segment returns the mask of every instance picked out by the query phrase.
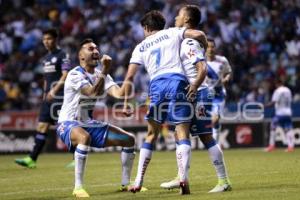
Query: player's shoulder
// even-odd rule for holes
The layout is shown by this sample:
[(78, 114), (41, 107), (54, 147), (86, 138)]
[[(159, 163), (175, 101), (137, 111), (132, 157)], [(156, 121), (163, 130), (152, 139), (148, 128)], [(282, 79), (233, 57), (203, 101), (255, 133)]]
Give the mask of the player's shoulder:
[(291, 89), (290, 88), (286, 86), (282, 86), (282, 90), (289, 92), (291, 92)]
[(221, 55), (216, 55), (215, 58), (216, 60), (223, 63), (227, 63), (228, 61), (226, 57)]
[(81, 66), (77, 66), (75, 67), (71, 70), (69, 71), (68, 76), (79, 76), (84, 75), (84, 70)]
[(170, 27), (161, 31), (170, 32), (171, 32), (171, 33), (175, 31), (183, 31), (187, 28), (183, 27)]

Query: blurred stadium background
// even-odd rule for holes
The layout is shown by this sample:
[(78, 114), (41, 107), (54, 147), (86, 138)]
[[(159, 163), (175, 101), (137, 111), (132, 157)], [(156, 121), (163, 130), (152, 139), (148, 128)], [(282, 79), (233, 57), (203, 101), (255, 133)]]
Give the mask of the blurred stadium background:
[[(241, 147), (262, 147), (267, 145), (270, 120), (274, 113), (272, 108), (265, 109), (263, 119), (250, 112), (252, 118), (247, 120), (240, 110), (247, 103), (259, 102), (263, 104), (269, 101), (275, 88), (275, 79), (279, 77), (293, 91), (293, 118), (296, 146), (300, 146), (300, 0), (191, 0), (187, 1), (173, 0), (68, 0), (64, 1), (52, 0), (0, 0), (0, 155), (0, 199), (67, 199), (72, 188), (64, 185), (71, 185), (73, 172), (62, 167), (73, 158), (70, 154), (47, 154), (41, 157), (38, 170), (25, 172), (13, 163), (14, 156), (3, 156), (3, 153), (24, 153), (31, 150), (34, 142), (34, 131), (36, 127), (38, 109), (42, 99), (43, 71), (40, 60), (46, 52), (42, 44), (42, 30), (55, 26), (60, 32), (60, 46), (69, 53), (73, 67), (78, 64), (76, 52), (79, 42), (86, 37), (93, 38), (99, 45), (102, 53), (110, 55), (113, 59), (111, 74), (117, 82), (123, 80), (132, 50), (143, 37), (143, 32), (139, 24), (140, 17), (147, 11), (155, 9), (161, 10), (167, 19), (167, 26), (173, 26), (177, 11), (182, 3), (196, 4), (200, 6), (202, 13), (202, 22), (200, 28), (215, 39), (217, 45), (218, 53), (227, 57), (233, 69), (233, 78), (227, 88), (228, 95), (224, 113), (232, 119), (223, 121), (221, 144), (225, 149), (235, 148), (239, 149), (225, 151), (230, 175), (232, 179), (234, 192), (217, 197), (223, 199), (299, 199), (299, 148), (293, 154), (286, 154), (280, 150), (268, 155), (260, 149), (246, 150)], [(120, 179), (114, 175), (119, 172), (118, 154), (111, 154), (92, 154), (87, 175), (88, 188), (97, 199), (133, 199), (127, 194), (113, 193)], [(171, 199), (178, 198), (177, 193), (170, 191), (164, 194), (159, 188), (160, 178), (169, 179), (176, 173), (174, 152), (159, 152), (153, 162), (147, 177), (150, 194), (139, 194), (142, 199)], [(194, 179), (191, 183), (195, 195), (190, 199), (198, 199), (198, 194), (207, 199), (215, 198), (205, 194), (214, 183), (213, 170), (209, 163), (206, 153), (197, 151), (193, 158), (191, 174)], [(143, 107), (137, 111), (137, 119), (123, 121), (119, 120), (109, 111), (107, 116), (102, 106), (106, 104), (111, 106), (115, 101), (109, 98), (100, 102), (94, 115), (98, 119), (105, 119), (137, 134), (138, 146), (142, 143), (146, 128), (143, 117), (146, 111)], [(148, 76), (142, 69), (136, 79), (136, 101), (141, 103), (146, 100)], [(173, 136), (166, 126), (155, 149), (162, 150), (174, 150)], [(54, 128), (49, 136), (45, 151), (50, 152), (65, 151), (65, 147), (57, 140)], [(277, 145), (281, 146), (285, 145), (285, 137), (283, 131), (279, 129), (276, 136)], [(192, 141), (193, 149), (202, 149), (203, 145), (196, 139)], [(104, 173), (100, 180), (95, 176), (101, 169)], [(113, 148), (94, 151), (115, 151)], [(67, 173), (66, 178), (60, 178)]]

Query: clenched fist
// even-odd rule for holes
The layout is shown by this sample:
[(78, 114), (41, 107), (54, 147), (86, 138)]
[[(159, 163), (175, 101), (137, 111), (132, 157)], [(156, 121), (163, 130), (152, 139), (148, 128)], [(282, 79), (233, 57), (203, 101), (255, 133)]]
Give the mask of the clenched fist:
[(102, 69), (102, 73), (108, 74), (107, 73), (109, 72), (110, 64), (111, 66), (112, 58), (109, 56), (104, 54), (101, 59)]

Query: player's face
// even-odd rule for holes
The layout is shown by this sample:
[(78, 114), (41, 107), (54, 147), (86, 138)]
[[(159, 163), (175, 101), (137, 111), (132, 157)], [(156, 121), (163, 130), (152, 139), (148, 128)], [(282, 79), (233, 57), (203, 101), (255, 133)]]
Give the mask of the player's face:
[(178, 27), (183, 27), (184, 25), (185, 18), (186, 14), (186, 12), (184, 8), (181, 8), (178, 13), (178, 14), (175, 18), (175, 26)]
[(95, 43), (87, 43), (83, 45), (79, 56), (80, 56), (80, 60), (81, 62), (85, 62), (86, 64), (87, 65), (91, 67), (96, 67), (98, 64), (100, 57), (100, 53), (98, 47)]
[(52, 36), (50, 34), (47, 34), (43, 35), (43, 43), (46, 49), (49, 51), (55, 48), (56, 46), (56, 39)]
[(210, 41), (208, 41), (208, 45), (207, 49), (206, 53), (207, 51), (207, 56), (214, 56), (215, 54), (215, 46), (214, 42)]

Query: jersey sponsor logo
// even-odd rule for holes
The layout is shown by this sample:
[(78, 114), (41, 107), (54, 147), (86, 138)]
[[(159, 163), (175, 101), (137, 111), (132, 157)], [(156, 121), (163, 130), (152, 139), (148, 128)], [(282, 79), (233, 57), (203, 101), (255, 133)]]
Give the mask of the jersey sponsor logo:
[(195, 51), (191, 49), (190, 49), (188, 53), (189, 58), (193, 58), (191, 57), (195, 56)]
[(239, 125), (241, 126), (237, 126), (236, 131), (236, 140), (237, 144), (247, 145), (251, 144), (253, 139), (252, 138), (252, 130), (250, 126), (246, 125)]
[(154, 40), (147, 43), (145, 43), (141, 46), (139, 50), (141, 51), (139, 52), (143, 52), (146, 51), (146, 50), (154, 45), (159, 43), (170, 38), (168, 35), (163, 35), (158, 38)]
[(52, 63), (56, 63), (58, 59), (56, 58), (58, 57), (52, 57), (51, 60)]
[(44, 65), (44, 71), (45, 73), (49, 73), (56, 72), (56, 70), (55, 65)]

